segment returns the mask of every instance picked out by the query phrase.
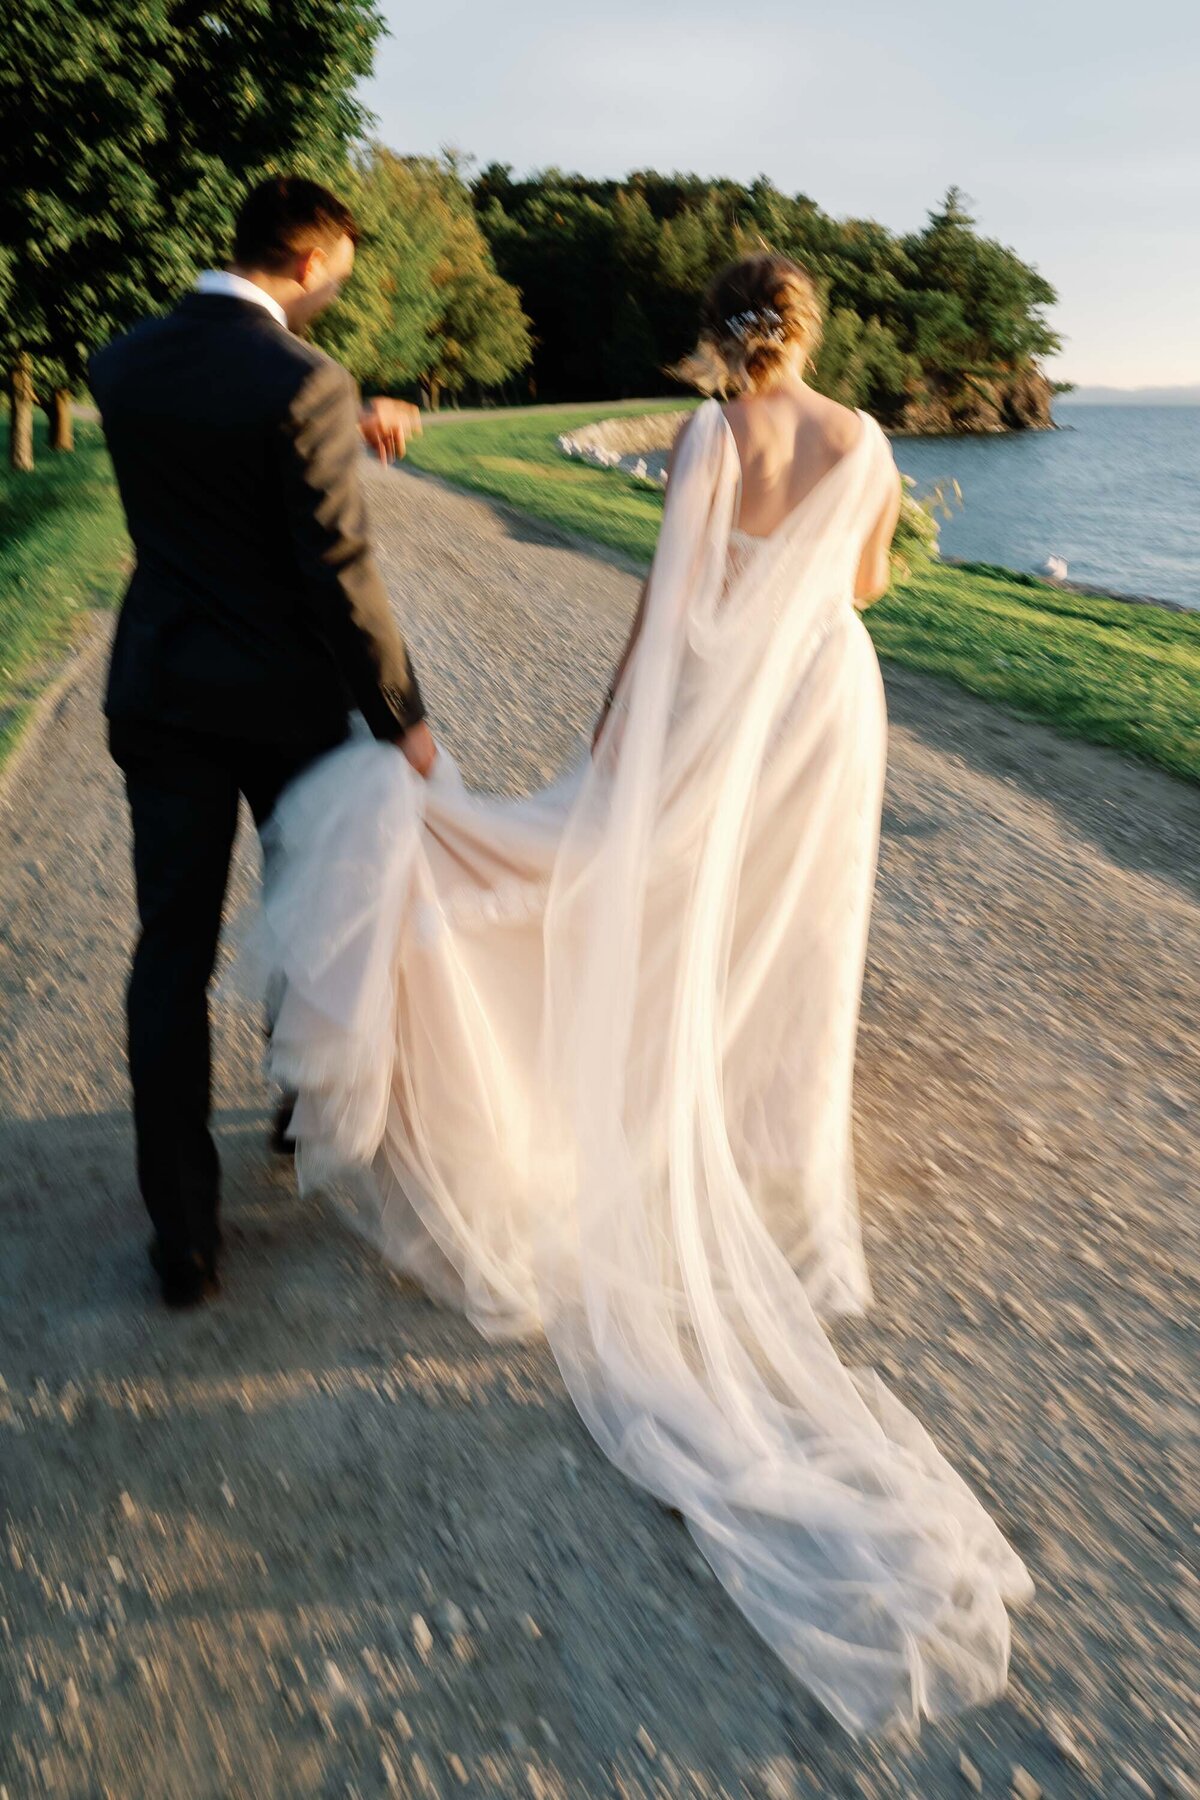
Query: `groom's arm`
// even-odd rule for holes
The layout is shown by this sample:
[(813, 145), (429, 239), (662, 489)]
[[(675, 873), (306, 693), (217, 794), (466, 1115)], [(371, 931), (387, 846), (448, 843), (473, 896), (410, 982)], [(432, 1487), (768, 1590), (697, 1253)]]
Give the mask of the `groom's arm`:
[(284, 430), (284, 479), (292, 539), (300, 568), (304, 602), (334, 654), (354, 700), (377, 737), (395, 740), (424, 720), (424, 708), (416, 678), (368, 540), (365, 504), (362, 494), (358, 396), (349, 374), (332, 361), (322, 361), (306, 379), (289, 407)]

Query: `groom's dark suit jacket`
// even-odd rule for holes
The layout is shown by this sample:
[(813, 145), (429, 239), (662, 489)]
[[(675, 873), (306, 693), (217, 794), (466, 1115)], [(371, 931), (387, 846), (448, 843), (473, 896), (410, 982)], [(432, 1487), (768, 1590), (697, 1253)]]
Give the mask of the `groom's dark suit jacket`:
[(261, 306), (235, 297), (194, 293), (165, 318), (147, 322), (95, 355), (90, 371), (137, 558), (116, 633), (105, 706), (114, 728), (160, 725), (282, 746), (336, 741), (351, 708), (359, 708), (377, 737), (395, 737), (424, 716), (419, 690), (368, 541), (361, 489), (357, 394), (350, 376), (322, 352), (292, 335)]

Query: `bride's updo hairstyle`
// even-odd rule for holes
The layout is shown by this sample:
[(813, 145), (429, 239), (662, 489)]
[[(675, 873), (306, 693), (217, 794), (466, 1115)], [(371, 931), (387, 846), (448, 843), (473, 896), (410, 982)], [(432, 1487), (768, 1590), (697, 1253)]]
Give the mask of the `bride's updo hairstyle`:
[(820, 339), (822, 315), (816, 288), (804, 270), (782, 254), (764, 253), (728, 265), (711, 283), (702, 302), (698, 346), (672, 373), (703, 393), (728, 398), (769, 388), (799, 349), (803, 365), (810, 360)]

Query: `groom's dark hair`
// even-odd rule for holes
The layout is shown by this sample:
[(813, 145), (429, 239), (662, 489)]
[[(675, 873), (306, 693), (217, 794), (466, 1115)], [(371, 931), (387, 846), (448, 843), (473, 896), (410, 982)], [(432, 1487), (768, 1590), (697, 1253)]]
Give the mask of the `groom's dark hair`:
[(239, 211), (235, 231), (235, 261), (243, 267), (277, 275), (285, 273), (296, 258), (317, 247), (327, 249), (345, 236), (357, 245), (360, 232), (350, 208), (329, 189), (303, 177), (281, 176), (267, 179), (252, 190)]

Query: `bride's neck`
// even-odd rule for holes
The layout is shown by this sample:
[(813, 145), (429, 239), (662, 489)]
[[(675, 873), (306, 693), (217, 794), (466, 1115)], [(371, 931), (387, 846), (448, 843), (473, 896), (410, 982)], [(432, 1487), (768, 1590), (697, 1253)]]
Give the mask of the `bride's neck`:
[(800, 399), (809, 395), (812, 391), (801, 373), (795, 370), (786, 370), (768, 387), (757, 390), (755, 397), (767, 399), (777, 397)]

